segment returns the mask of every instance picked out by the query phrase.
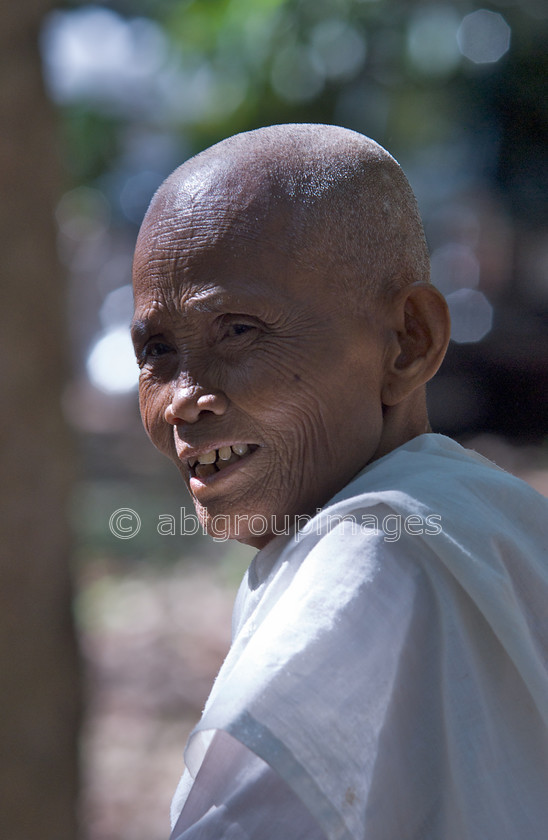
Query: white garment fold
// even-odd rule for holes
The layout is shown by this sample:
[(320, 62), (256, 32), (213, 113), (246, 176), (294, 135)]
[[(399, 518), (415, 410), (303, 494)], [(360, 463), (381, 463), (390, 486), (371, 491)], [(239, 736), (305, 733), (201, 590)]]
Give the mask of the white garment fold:
[(175, 822), (216, 729), (226, 731), (269, 764), (306, 806), (330, 840), (544, 840), (548, 823), (548, 660), (546, 647), (548, 632), (547, 506), (544, 499), (520, 481), (442, 435), (422, 435), (368, 466), (297, 535), (277, 538), (257, 555), (244, 579), (235, 605), (233, 644), (213, 688), (201, 721), (190, 738), (185, 755), (187, 770), (174, 799), (172, 817)]
[(217, 731), (208, 749), (179, 819), (173, 831), (171, 840), (259, 840), (286, 840), (326, 840), (325, 835), (298, 797), (269, 765), (225, 732)]

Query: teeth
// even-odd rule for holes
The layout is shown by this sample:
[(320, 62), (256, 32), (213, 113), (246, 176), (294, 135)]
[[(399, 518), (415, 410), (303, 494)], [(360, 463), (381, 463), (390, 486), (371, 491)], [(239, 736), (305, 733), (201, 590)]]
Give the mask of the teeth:
[(215, 449), (205, 453), (198, 456), (198, 463), (203, 465), (210, 464), (214, 464), (217, 457), (217, 453)]
[(198, 463), (195, 468), (195, 473), (197, 477), (204, 477), (209, 476), (217, 472), (216, 467), (212, 464), (206, 464)]
[(247, 453), (248, 449), (248, 445), (244, 443), (245, 444), (236, 444), (232, 446), (232, 449), (237, 455), (242, 456)]
[(232, 452), (231, 453), (231, 458), (225, 461), (219, 460), (216, 465), (218, 470), (222, 470), (227, 467), (240, 460), (239, 456)]
[(218, 450), (213, 449), (189, 460), (190, 467), (194, 469), (197, 476), (201, 477), (212, 474), (215, 468), (214, 465), (219, 469), (229, 466), (249, 451), (249, 446), (245, 443), (228, 446), (221, 446)]

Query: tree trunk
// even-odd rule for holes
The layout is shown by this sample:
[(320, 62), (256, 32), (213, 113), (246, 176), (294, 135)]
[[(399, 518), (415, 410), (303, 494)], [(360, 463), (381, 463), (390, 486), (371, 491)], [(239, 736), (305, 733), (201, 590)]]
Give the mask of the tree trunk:
[(70, 481), (70, 448), (60, 405), (66, 356), (64, 287), (55, 249), (53, 210), (59, 187), (53, 114), (43, 90), (37, 40), (40, 20), (51, 4), (37, 1), (4, 3), (0, 35), (0, 180), (2, 187), (0, 209), (0, 271), (3, 301), (0, 311), (1, 486), (0, 543), (0, 836), (5, 840), (74, 840), (77, 835), (75, 807), (78, 783), (77, 736), (80, 710), (79, 665), (71, 614), (67, 504)]

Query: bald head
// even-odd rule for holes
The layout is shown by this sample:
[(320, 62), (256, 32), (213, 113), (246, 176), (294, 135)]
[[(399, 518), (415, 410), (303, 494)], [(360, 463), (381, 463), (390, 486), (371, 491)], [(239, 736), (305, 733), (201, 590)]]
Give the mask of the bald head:
[(266, 229), (292, 258), (328, 273), (329, 281), (358, 300), (388, 294), (410, 283), (429, 280), (429, 258), (423, 230), (414, 196), (403, 172), (393, 157), (375, 142), (356, 132), (335, 126), (314, 124), (291, 124), (268, 127), (240, 134), (222, 141), (187, 161), (166, 180), (153, 199), (143, 226), (144, 230), (162, 218), (171, 225), (189, 223), (190, 217), (210, 213), (215, 216), (219, 238), (235, 226), (251, 238), (264, 237)]
[[(215, 535), (219, 515), (225, 523), (220, 533), (261, 547), (274, 536), (283, 517), (313, 513), (347, 483), (365, 465), (428, 429), (424, 384), (438, 370), (448, 339), (447, 309), (441, 295), (429, 283), (426, 247), (414, 197), (397, 162), (373, 141), (348, 130), (323, 125), (285, 125), (237, 135), (194, 157), (173, 173), (154, 197), (140, 232), (134, 263), (135, 314), (132, 333), (140, 366), (140, 404), (145, 427), (156, 446), (176, 462), (192, 494), (200, 521)], [(239, 524), (260, 515), (270, 526), (259, 537)], [(219, 453), (233, 451), (225, 464)]]

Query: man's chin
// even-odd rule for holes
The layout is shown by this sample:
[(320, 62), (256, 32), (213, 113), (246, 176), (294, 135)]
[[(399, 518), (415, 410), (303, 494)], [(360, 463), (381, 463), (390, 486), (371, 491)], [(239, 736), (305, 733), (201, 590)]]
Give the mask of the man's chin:
[(202, 508), (198, 508), (197, 513), (199, 521), (204, 531), (215, 540), (219, 542), (230, 540), (235, 540), (254, 547), (261, 548), (274, 537), (270, 523), (269, 518), (261, 514), (228, 514), (222, 513), (212, 514)]
[(292, 515), (287, 513), (275, 514), (264, 514), (259, 512), (249, 513), (214, 513), (210, 510), (197, 504), (196, 511), (203, 531), (217, 541), (235, 540), (247, 545), (260, 549), (266, 545), (273, 539), (278, 536), (295, 534), (307, 527), (313, 516), (308, 514)]

